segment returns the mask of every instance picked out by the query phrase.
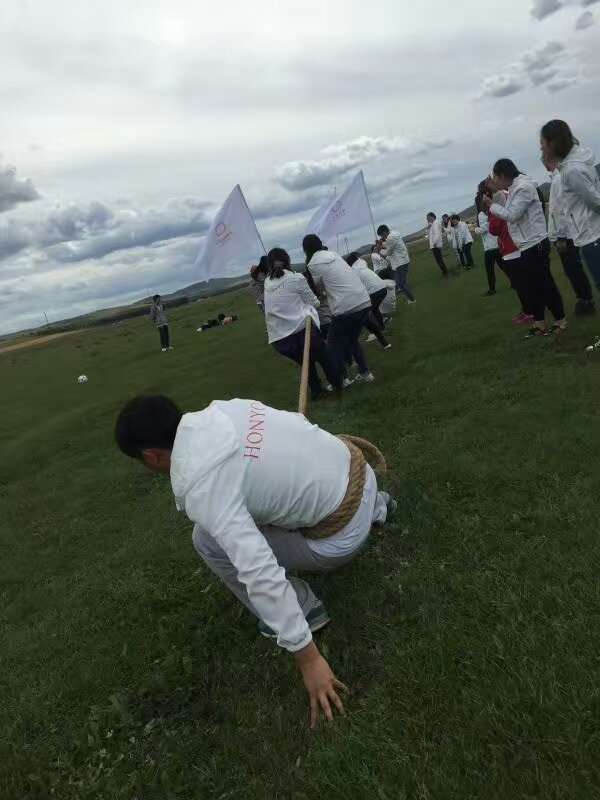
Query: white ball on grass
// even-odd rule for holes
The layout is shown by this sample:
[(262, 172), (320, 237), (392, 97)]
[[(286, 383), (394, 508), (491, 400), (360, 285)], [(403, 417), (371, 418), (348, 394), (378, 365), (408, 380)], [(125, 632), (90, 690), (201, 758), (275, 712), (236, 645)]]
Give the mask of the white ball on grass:
[(88, 377), (85, 375), (80, 375), (78, 378), (78, 382), (79, 384), (83, 384), (88, 382)]

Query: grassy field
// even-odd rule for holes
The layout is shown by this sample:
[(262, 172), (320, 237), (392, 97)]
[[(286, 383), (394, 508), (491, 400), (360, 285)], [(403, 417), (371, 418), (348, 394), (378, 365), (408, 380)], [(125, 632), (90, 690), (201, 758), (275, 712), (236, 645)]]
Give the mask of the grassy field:
[[(576, 320), (562, 338), (526, 341), (510, 323), (516, 300), (500, 276), (501, 293), (486, 300), (483, 268), (446, 283), (419, 244), (411, 272), (419, 303), (401, 309), (391, 328), (392, 351), (368, 350), (377, 384), (351, 388), (343, 401), (311, 406), (310, 418), (332, 431), (363, 435), (383, 446), (391, 469), (386, 484), (401, 503), (396, 523), (373, 538), (355, 563), (338, 574), (315, 578), (313, 584), (335, 619), (317, 641), (336, 672), (352, 688), (347, 718), (309, 732), (307, 699), (291, 658), (257, 634), (255, 622), (202, 566), (191, 545), (191, 524), (175, 511), (168, 482), (121, 456), (113, 443), (113, 423), (120, 404), (138, 392), (164, 392), (194, 411), (216, 398), (252, 397), (282, 408), (296, 408), (297, 369), (267, 347), (259, 315), (246, 291), (182, 308), (171, 314), (172, 353), (162, 354), (148, 319), (84, 332), (36, 348), (0, 355), (1, 413), (0, 797), (4, 800), (55, 798), (62, 800), (209, 798), (451, 800), (528, 798), (589, 800), (600, 797), (599, 597), (600, 437), (600, 354), (584, 352), (600, 330), (600, 319)], [(219, 310), (237, 312), (241, 320), (229, 329), (195, 333), (199, 322)], [(574, 300), (561, 275), (560, 283), (569, 309)], [(76, 384), (80, 373), (89, 375), (88, 385)]]

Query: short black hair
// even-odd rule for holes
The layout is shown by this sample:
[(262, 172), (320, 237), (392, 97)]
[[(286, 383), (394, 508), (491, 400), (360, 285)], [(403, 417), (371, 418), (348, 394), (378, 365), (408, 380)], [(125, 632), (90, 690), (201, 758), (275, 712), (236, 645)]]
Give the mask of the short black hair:
[(154, 302), (155, 302), (161, 298), (161, 295), (157, 294), (156, 293), (153, 297)]
[(218, 319), (219, 321), (223, 321), (224, 320), (226, 315), (222, 313), (218, 314)]
[(380, 236), (391, 233), (390, 232), (390, 228), (386, 225), (380, 225), (377, 230), (377, 235)]
[(461, 220), (461, 216), (459, 214), (455, 213), (451, 215), (451, 220), (455, 220), (459, 221)]
[(142, 460), (142, 451), (147, 448), (157, 448), (172, 450), (178, 426), (182, 417), (182, 413), (175, 403), (165, 396), (161, 395), (140, 395), (129, 401), (122, 409), (117, 418), (115, 429), (115, 437), (118, 446), (123, 453), (131, 457)]
[(568, 124), (562, 120), (551, 120), (542, 127), (541, 132), (541, 138), (545, 139), (551, 147), (554, 157), (561, 160), (565, 158), (576, 144), (580, 143), (574, 136)]
[(434, 217), (432, 218), (437, 219), (436, 214), (434, 212), (430, 211), (429, 213), (428, 211), (427, 217)]
[(353, 253), (348, 254), (345, 259), (349, 266), (352, 266), (356, 261), (360, 259), (359, 253), (355, 252), (351, 252)]
[(512, 160), (506, 158), (502, 158), (495, 163), (492, 171), (494, 175), (496, 175), (514, 179), (522, 174)]

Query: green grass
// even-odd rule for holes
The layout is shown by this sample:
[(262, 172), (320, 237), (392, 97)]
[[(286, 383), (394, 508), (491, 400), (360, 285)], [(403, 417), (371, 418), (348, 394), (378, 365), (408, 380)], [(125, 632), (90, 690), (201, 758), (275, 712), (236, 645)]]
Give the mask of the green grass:
[[(257, 635), (255, 622), (206, 570), (191, 547), (191, 523), (176, 514), (168, 483), (120, 455), (112, 442), (113, 421), (121, 403), (139, 391), (169, 393), (187, 409), (200, 409), (213, 398), (250, 397), (293, 410), (297, 401), (296, 367), (267, 348), (260, 318), (246, 292), (180, 308), (170, 315), (174, 351), (162, 355), (147, 319), (89, 331), (35, 349), (0, 355), (1, 409), (0, 797), (4, 800), (55, 798), (62, 800), (208, 798), (449, 800), (530, 798), (591, 800), (600, 796), (598, 519), (600, 515), (599, 361), (584, 350), (600, 330), (600, 319), (575, 320), (564, 338), (527, 341), (509, 324), (516, 302), (501, 276), (502, 293), (486, 300), (483, 268), (446, 283), (418, 244), (411, 272), (419, 303), (401, 309), (391, 328), (392, 351), (368, 350), (377, 384), (352, 388), (341, 405), (332, 402), (310, 408), (311, 418), (329, 430), (366, 436), (383, 447), (391, 470), (386, 482), (401, 503), (396, 523), (372, 539), (355, 563), (338, 574), (313, 579), (335, 620), (317, 641), (339, 677), (351, 686), (347, 718), (309, 733), (307, 700), (291, 657)], [(220, 309), (236, 311), (242, 319), (232, 328), (196, 334), (198, 322)], [(569, 308), (574, 300), (561, 275), (560, 284)], [(84, 387), (75, 380), (83, 372), (91, 379)]]

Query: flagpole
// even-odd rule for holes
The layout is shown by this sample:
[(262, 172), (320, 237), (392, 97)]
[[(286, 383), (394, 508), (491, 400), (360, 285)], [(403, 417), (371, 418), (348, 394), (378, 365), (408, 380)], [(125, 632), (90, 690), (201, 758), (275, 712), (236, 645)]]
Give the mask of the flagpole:
[(264, 251), (265, 255), (267, 255), (267, 251), (263, 241), (260, 233), (258, 229), (254, 218), (251, 212), (242, 189), (238, 183), (237, 188), (239, 188), (240, 193), (253, 224), (258, 238), (262, 247)]
[(361, 175), (366, 197), (367, 197), (367, 201), (369, 208), (372, 224), (374, 232), (375, 239), (377, 239), (377, 233), (372, 210), (368, 193), (365, 180), (363, 171), (361, 169)]

